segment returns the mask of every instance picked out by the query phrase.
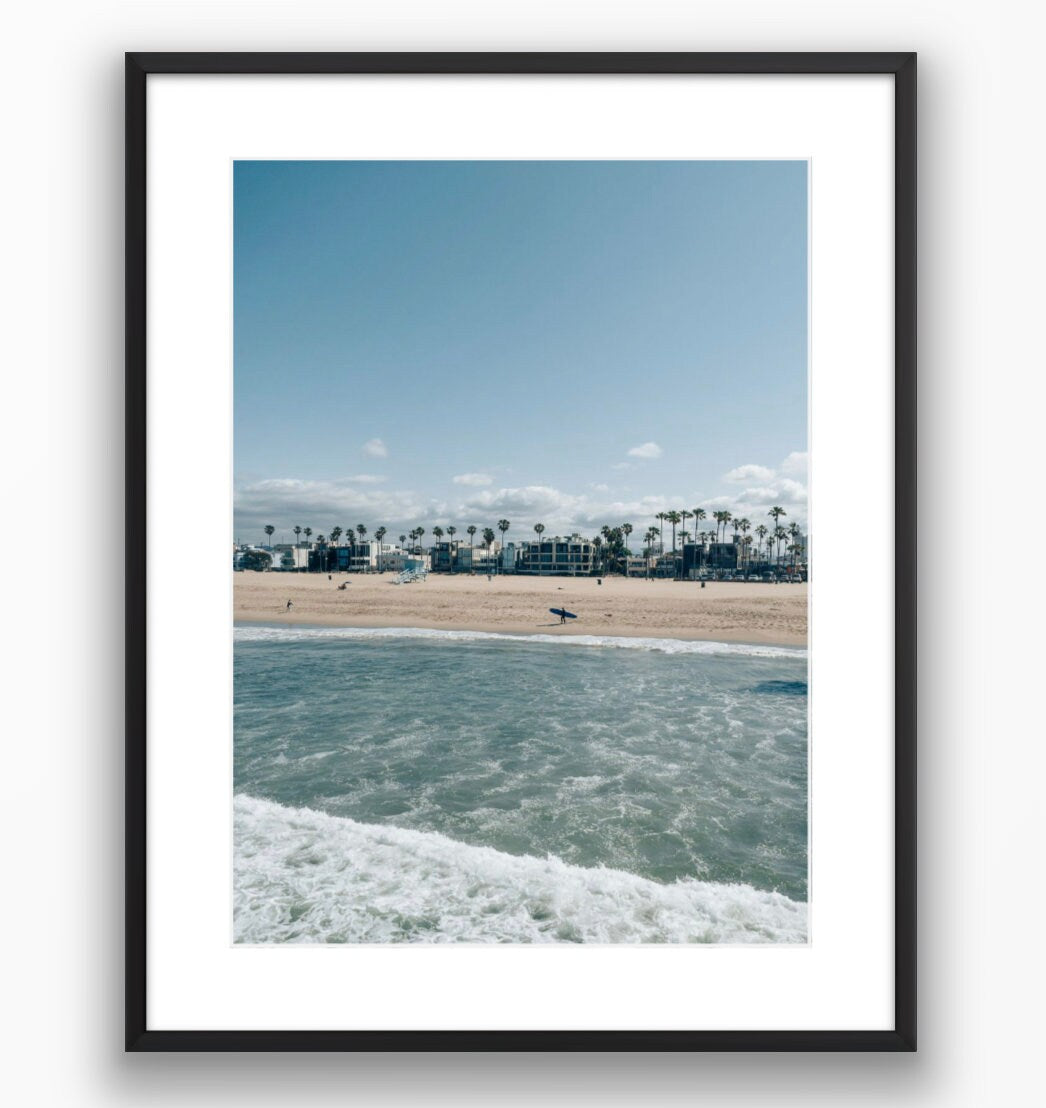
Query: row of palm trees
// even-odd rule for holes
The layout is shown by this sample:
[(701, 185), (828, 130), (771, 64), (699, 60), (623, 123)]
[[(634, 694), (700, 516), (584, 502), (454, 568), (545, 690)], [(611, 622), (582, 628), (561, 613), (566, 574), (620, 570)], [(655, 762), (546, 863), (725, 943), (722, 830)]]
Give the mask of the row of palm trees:
[[(712, 511), (711, 518), (716, 522), (715, 531), (696, 531), (697, 540), (702, 543), (726, 541), (729, 525), (733, 524), (734, 543), (741, 547), (741, 568), (746, 572), (751, 563), (751, 547), (755, 545), (758, 559), (769, 561), (774, 559), (779, 570), (782, 564), (782, 550), (790, 556), (792, 573), (804, 552), (799, 525), (794, 521), (786, 528), (779, 522), (787, 513), (784, 508), (775, 505), (766, 513), (773, 521), (772, 528), (761, 523), (753, 529), (751, 522), (747, 517), (736, 517), (728, 510)], [(655, 518), (672, 526), (672, 553), (676, 551), (676, 527), (692, 518), (697, 523), (709, 517), (702, 508), (669, 511), (658, 513)], [(690, 537), (690, 533), (684, 529), (679, 535), (685, 543)], [(652, 541), (648, 531), (648, 543)], [(658, 532), (655, 527), (650, 532)]]
[[(782, 551), (790, 556), (792, 573), (804, 552), (799, 525), (793, 521), (786, 529), (779, 521), (787, 514), (784, 508), (774, 505), (767, 514), (773, 521), (772, 528), (761, 523), (753, 528), (749, 518), (733, 516), (728, 510), (713, 511), (710, 518), (716, 522), (715, 531), (694, 531), (698, 543), (726, 541), (729, 527), (733, 524), (734, 543), (741, 548), (741, 568), (746, 574), (750, 565), (753, 545), (760, 561), (775, 560), (778, 570), (782, 565)], [(644, 555), (649, 558), (657, 552), (665, 554), (662, 536), (666, 525), (672, 528), (671, 553), (674, 558), (677, 551), (677, 534), (684, 544), (690, 540), (691, 532), (684, 527), (688, 519), (697, 523), (710, 517), (703, 508), (661, 511), (655, 515), (662, 527), (650, 526), (644, 534)], [(635, 528), (627, 522), (615, 527), (605, 525), (593, 539), (597, 562), (606, 573), (622, 567), (629, 554), (628, 541)], [(332, 527), (328, 535), (317, 534), (316, 543), (339, 546), (343, 535), (349, 547), (367, 541), (368, 527), (360, 522), (354, 527)], [(471, 524), (464, 529), (469, 538), (470, 553), (474, 549), (476, 533), (480, 533), (488, 554), (495, 539), (494, 529), (488, 526), (482, 530)], [(427, 529), (418, 526), (399, 536), (400, 545), (405, 548), (409, 538), (413, 553), (421, 553), (420, 542)], [(459, 529), (452, 524), (444, 528), (438, 525), (430, 532), (439, 544), (445, 535), (452, 542)], [(309, 544), (314, 531), (309, 527), (294, 526), (293, 530), (298, 544), (303, 534)], [(496, 523), (504, 546), (511, 522), (503, 518)], [(388, 532), (384, 525), (374, 530), (374, 538), (380, 545)], [(539, 543), (547, 528), (540, 521), (532, 526)], [(270, 540), (276, 528), (269, 523), (263, 530)]]

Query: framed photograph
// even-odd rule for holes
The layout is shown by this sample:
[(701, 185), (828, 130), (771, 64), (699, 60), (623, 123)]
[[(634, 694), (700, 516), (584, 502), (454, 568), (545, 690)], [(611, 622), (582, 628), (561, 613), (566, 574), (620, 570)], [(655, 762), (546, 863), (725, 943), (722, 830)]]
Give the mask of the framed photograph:
[(916, 60), (913, 54), (131, 54), (127, 56), (127, 1050), (915, 1050), (915, 702)]

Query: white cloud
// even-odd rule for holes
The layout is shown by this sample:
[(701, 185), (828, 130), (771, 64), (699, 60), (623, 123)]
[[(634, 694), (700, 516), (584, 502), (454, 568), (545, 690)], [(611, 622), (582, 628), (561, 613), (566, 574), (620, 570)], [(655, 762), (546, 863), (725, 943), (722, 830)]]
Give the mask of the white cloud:
[(576, 495), (548, 486), (524, 486), (479, 492), (458, 506), (457, 517), (481, 525), (481, 520), (504, 516), (512, 521), (514, 533), (529, 531), (536, 522), (544, 523), (548, 534), (567, 534), (578, 531), (584, 534), (593, 534), (606, 523), (613, 527), (629, 521), (637, 533), (651, 524), (655, 514), (669, 509), (672, 505), (668, 497), (650, 496), (627, 500), (614, 500), (601, 496)]
[(769, 508), (775, 506), (783, 507), (786, 513), (781, 525), (785, 526), (794, 521), (805, 529), (807, 516), (807, 489), (803, 484), (790, 478), (774, 478), (765, 484), (746, 488), (735, 496), (720, 496), (697, 501), (710, 514), (717, 510), (729, 510), (735, 519), (748, 518), (754, 528), (762, 523), (772, 527), (772, 522), (768, 517)]
[(731, 470), (723, 476), (725, 481), (742, 483), (750, 481), (760, 481), (765, 482), (771, 480), (775, 475), (773, 470), (757, 464), (746, 464)]
[(793, 452), (788, 455), (781, 464), (780, 469), (782, 473), (792, 476), (805, 478), (808, 468), (808, 452)]
[(372, 457), (383, 458), (388, 457), (388, 449), (381, 438), (373, 438), (365, 443), (362, 448), (362, 452)]
[(629, 456), (644, 459), (653, 459), (660, 458), (663, 453), (662, 448), (655, 442), (649, 441), (631, 448), (627, 452)]
[(238, 486), (234, 493), (235, 532), (237, 536), (247, 536), (269, 522), (275, 525), (279, 534), (288, 535), (295, 525), (310, 526), (316, 533), (325, 533), (335, 525), (344, 527), (363, 522), (372, 528), (384, 524), (388, 526), (403, 521), (428, 519), (437, 507), (446, 507), (426, 500), (411, 491), (370, 488), (351, 478), (330, 481), (311, 481), (296, 479), (272, 479)]
[(480, 473), (467, 473), (453, 476), (453, 483), (460, 485), (474, 487), (490, 486), (493, 482), (493, 478), (488, 475)]
[[(709, 496), (708, 491), (683, 493), (668, 487), (664, 493), (640, 495), (638, 479), (632, 478), (637, 491), (612, 487), (604, 482), (591, 482), (579, 493), (547, 485), (496, 486), (490, 474), (464, 473), (454, 478), (459, 501), (440, 500), (411, 489), (390, 487), (382, 475), (362, 473), (326, 481), (285, 478), (237, 484), (235, 496), (236, 537), (257, 539), (267, 522), (277, 526), (277, 538), (288, 538), (295, 524), (326, 534), (335, 524), (344, 527), (363, 522), (371, 529), (385, 525), (394, 538), (417, 524), (424, 527), (456, 525), (462, 533), (467, 525), (494, 526), (500, 517), (512, 520), (510, 538), (528, 535), (536, 522), (544, 523), (547, 535), (566, 535), (576, 531), (591, 537), (604, 525), (633, 524), (633, 547), (659, 512), (698, 506), (709, 512), (727, 509), (737, 518), (748, 517), (753, 527), (761, 523), (771, 526), (767, 510), (777, 504), (785, 509), (784, 526), (796, 522), (806, 530), (808, 488), (799, 475), (803, 454), (792, 454), (776, 473), (767, 467), (753, 465), (745, 485), (724, 485), (725, 494)], [(642, 471), (641, 462), (620, 462), (615, 468), (631, 468), (636, 475)], [(714, 523), (707, 518), (698, 525), (699, 530), (714, 530)], [(685, 528), (693, 533), (695, 525), (689, 518)], [(795, 471), (795, 475), (784, 475), (785, 468)]]

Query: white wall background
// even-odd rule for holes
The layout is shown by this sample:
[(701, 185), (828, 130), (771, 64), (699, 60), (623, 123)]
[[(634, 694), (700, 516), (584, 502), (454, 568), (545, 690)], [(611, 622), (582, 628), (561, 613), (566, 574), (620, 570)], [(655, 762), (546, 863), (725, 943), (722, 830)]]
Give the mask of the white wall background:
[[(1039, 700), (1041, 572), (1006, 567), (1006, 551), (1046, 548), (1041, 505), (1043, 166), (1040, 8), (1030, 2), (737, 0), (732, 4), (563, 0), (357, 3), (277, 0), (47, 1), (5, 8), (0, 265), (4, 545), (23, 539), (84, 540), (93, 554), (89, 569), (10, 569), (4, 582), (3, 875), (3, 1088), (14, 1104), (37, 1105), (564, 1104), (978, 1105), (1035, 1102), (1043, 984), (1040, 796), (1044, 765)], [(224, 49), (913, 49), (919, 50), (921, 131), (921, 1052), (916, 1056), (125, 1056), (121, 1053), (122, 247), (122, 51)], [(887, 546), (892, 536), (854, 514), (854, 533)], [(976, 552), (991, 537), (997, 555), (983, 560)]]

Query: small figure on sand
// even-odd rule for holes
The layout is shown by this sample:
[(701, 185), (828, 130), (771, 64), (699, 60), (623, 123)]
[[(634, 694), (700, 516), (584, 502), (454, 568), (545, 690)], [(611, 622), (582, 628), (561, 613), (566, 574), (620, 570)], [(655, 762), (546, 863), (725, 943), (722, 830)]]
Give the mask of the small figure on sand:
[(344, 591), (346, 589), (347, 585), (350, 582), (342, 582), (338, 587), (339, 592), (340, 591)]
[(288, 600), (286, 604), (286, 611), (288, 611), (289, 612), (292, 608), (292, 601)]
[(566, 615), (565, 610), (561, 610), (560, 619), (560, 624), (566, 624)]

